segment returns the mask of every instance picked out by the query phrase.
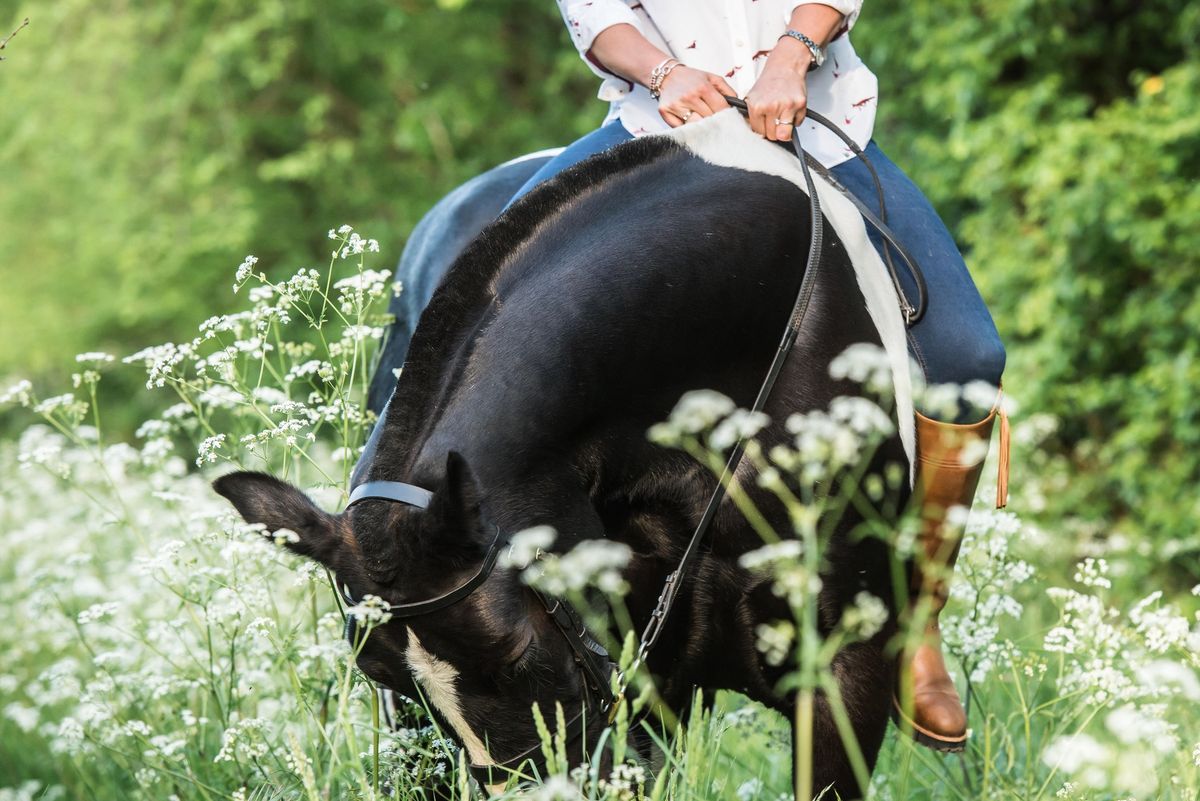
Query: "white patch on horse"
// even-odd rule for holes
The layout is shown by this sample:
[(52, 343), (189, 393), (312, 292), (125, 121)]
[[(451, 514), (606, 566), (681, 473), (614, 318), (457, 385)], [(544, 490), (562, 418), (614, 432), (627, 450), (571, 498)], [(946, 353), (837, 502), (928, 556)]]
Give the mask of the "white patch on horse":
[[(915, 475), (915, 424), (912, 381), (906, 331), (895, 287), (877, 251), (868, 238), (865, 222), (852, 203), (817, 174), (812, 173), (822, 211), (847, 249), (869, 314), (878, 331), (892, 367), (898, 428), (910, 465), (910, 482)], [(709, 163), (782, 177), (808, 193), (799, 162), (793, 154), (756, 135), (736, 110), (729, 109), (693, 123), (676, 128), (666, 134)]]
[(415, 679), (420, 685), (431, 705), (439, 711), (460, 738), (472, 762), (478, 765), (490, 765), (494, 763), (480, 738), (468, 725), (462, 712), (455, 684), (459, 674), (456, 668), (425, 650), (413, 631), (409, 627), (406, 660)]

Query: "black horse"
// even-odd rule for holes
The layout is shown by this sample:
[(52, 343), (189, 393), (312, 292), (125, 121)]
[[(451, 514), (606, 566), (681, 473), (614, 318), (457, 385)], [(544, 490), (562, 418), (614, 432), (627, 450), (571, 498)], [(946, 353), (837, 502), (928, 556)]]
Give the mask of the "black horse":
[[(637, 626), (645, 624), (716, 483), (714, 475), (682, 452), (653, 445), (645, 436), (688, 389), (712, 387), (748, 407), (775, 352), (800, 284), (809, 243), (809, 198), (792, 181), (743, 169), (717, 166), (669, 137), (647, 137), (592, 158), (535, 189), (488, 226), (455, 260), (420, 319), (366, 470), (357, 480), (409, 482), (433, 492), (426, 508), (368, 499), (334, 515), (317, 508), (300, 490), (261, 473), (233, 473), (215, 484), (248, 521), (300, 534), (290, 548), (331, 568), (352, 595), (374, 594), (397, 606), (435, 598), (471, 580), (501, 533), (547, 523), (560, 532), (555, 551), (601, 537), (629, 544), (627, 606)], [(537, 744), (530, 708), (580, 710), (588, 692), (572, 648), (515, 570), (497, 568), (469, 595), (433, 614), (394, 620), (372, 631), (358, 662), (365, 674), (402, 693), (415, 683), (477, 764), (501, 764)], [(728, 500), (716, 516), (699, 559), (683, 582), (674, 612), (647, 664), (667, 705), (683, 710), (695, 688), (733, 689), (789, 715), (794, 697), (777, 689), (788, 665), (770, 666), (756, 648), (756, 624), (791, 617), (768, 578), (740, 567), (738, 557), (763, 543)], [(808, 314), (766, 410), (774, 422), (758, 436), (766, 446), (788, 439), (781, 423), (792, 413), (824, 408), (837, 396), (862, 394), (858, 385), (829, 378), (829, 362), (851, 344), (882, 341), (839, 235), (827, 230)], [(850, 536), (862, 518), (852, 509), (840, 519), (826, 549), (818, 605), (821, 626), (828, 631), (861, 589), (890, 599), (888, 549), (878, 540)], [(872, 639), (841, 649), (832, 667), (863, 754), (872, 765), (885, 732), (893, 674), (883, 646), (894, 629), (889, 625)], [(818, 693), (812, 743), (816, 788), (832, 786), (844, 799), (860, 794), (827, 699)], [(786, 511), (744, 466), (737, 478), (782, 535), (791, 532)], [(897, 435), (872, 456), (871, 471), (908, 462)], [(597, 716), (586, 723), (591, 743), (605, 722)], [(751, 137), (735, 146), (776, 149)]]

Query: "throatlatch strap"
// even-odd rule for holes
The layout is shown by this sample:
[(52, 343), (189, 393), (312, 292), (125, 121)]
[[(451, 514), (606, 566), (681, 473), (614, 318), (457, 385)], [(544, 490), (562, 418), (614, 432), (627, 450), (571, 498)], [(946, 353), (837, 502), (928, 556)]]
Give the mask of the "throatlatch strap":
[(1002, 509), (1007, 505), (1011, 450), (1011, 436), (1009, 419), (1003, 405), (1003, 396), (998, 403), (998, 413), (1000, 417), (999, 446), (996, 504), (996, 509)]

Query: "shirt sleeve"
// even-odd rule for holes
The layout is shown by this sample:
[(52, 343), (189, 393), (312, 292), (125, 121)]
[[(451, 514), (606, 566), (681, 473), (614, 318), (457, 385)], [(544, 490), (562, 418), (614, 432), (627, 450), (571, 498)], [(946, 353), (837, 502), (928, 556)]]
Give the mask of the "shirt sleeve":
[(860, 14), (862, 6), (862, 0), (802, 0), (794, 2), (785, 14), (785, 24), (790, 21), (791, 16), (795, 9), (803, 5), (817, 4), (829, 6), (842, 13), (844, 17), (843, 24), (835, 36), (850, 30)]
[(629, 24), (640, 31), (638, 16), (623, 0), (557, 0), (557, 4), (571, 36), (572, 41), (590, 69), (600, 77), (609, 78), (614, 75), (598, 63), (590, 53), (594, 40), (603, 30), (618, 24)]

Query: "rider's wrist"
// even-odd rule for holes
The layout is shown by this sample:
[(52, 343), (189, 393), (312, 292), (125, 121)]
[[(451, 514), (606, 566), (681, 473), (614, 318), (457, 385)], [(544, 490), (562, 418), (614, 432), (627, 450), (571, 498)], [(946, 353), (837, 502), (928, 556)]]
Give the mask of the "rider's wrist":
[(802, 75), (807, 73), (815, 64), (812, 54), (804, 44), (786, 36), (781, 37), (769, 57), (774, 62)]
[(797, 68), (805, 72), (812, 68), (821, 66), (825, 58), (824, 49), (811, 38), (801, 32), (789, 28), (778, 40), (773, 52), (778, 51), (782, 48), (784, 53), (795, 60)]
[(674, 70), (683, 65), (678, 60), (672, 57), (668, 57), (662, 61), (652, 69), (646, 85), (653, 97), (656, 98), (660, 97), (662, 87), (668, 75)]

